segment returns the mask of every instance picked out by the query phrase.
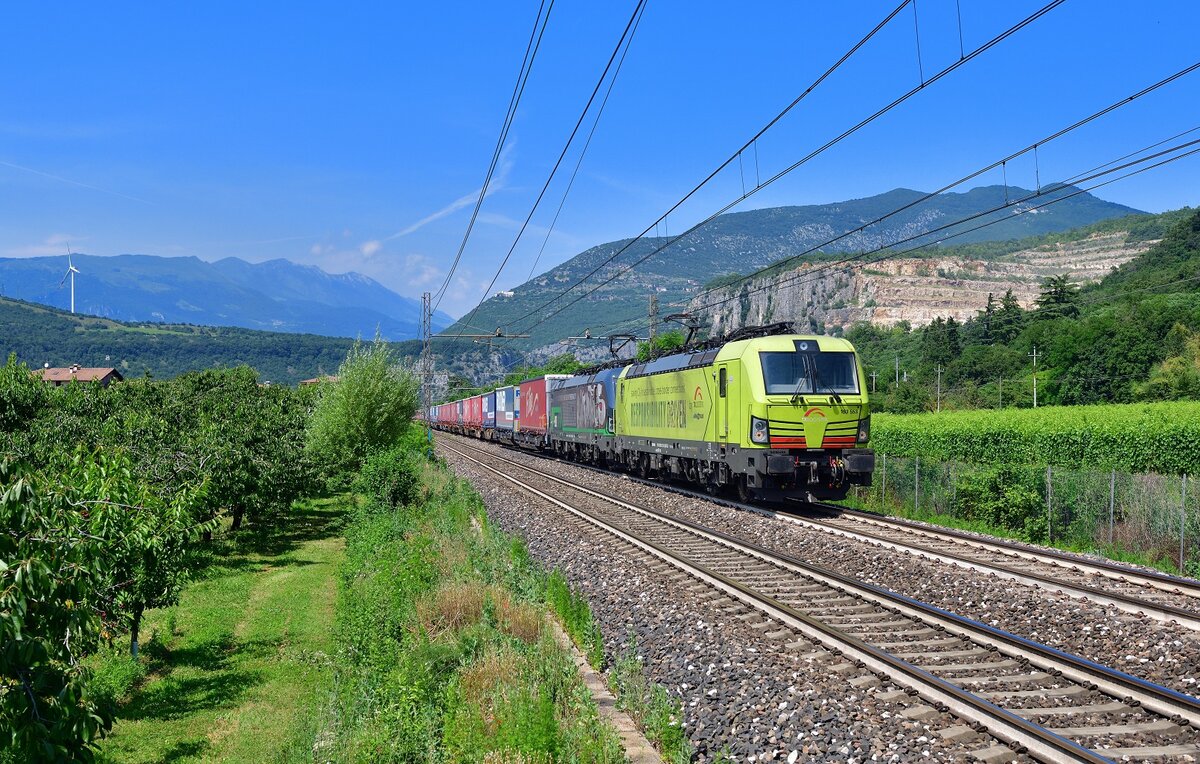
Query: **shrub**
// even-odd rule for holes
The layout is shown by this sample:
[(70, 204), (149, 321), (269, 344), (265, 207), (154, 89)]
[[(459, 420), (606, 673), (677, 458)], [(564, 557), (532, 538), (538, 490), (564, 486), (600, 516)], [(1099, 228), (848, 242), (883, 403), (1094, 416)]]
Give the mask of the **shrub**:
[(1032, 542), (1044, 542), (1047, 536), (1046, 503), (1040, 491), (1040, 471), (1009, 465), (965, 475), (957, 481), (957, 499), (960, 510), (967, 518), (1016, 531), (1026, 540)]
[(594, 621), (586, 597), (572, 591), (561, 573), (555, 569), (548, 578), (546, 585), (546, 599), (551, 608), (559, 618), (567, 632), (585, 654), (590, 664), (598, 669), (604, 666), (604, 645), (601, 631)]
[(414, 374), (399, 365), (394, 349), (378, 337), (369, 346), (357, 341), (339, 368), (337, 381), (322, 384), (307, 430), (307, 448), (317, 462), (325, 467), (329, 480), (342, 485), (359, 467), (368, 454), (396, 445), (410, 426), (418, 405), (418, 384)]
[(541, 638), (545, 624), (544, 618), (539, 610), (528, 604), (514, 601), (507, 597), (495, 599), (495, 614), (497, 625), (500, 631), (527, 644), (534, 644)]
[(421, 457), (405, 447), (395, 447), (372, 455), (367, 458), (354, 482), (354, 489), (382, 508), (394, 509), (417, 502), (421, 497), (422, 488)]

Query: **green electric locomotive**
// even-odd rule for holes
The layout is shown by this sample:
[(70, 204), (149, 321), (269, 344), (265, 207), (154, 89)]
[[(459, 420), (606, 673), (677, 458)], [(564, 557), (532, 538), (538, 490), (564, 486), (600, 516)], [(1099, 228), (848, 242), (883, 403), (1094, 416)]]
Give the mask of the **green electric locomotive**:
[(704, 351), (679, 354), (625, 367), (616, 382), (615, 457), (627, 468), (644, 475), (656, 474), (695, 482), (714, 492), (732, 487), (742, 500), (836, 500), (844, 497), (851, 486), (870, 485), (875, 455), (869, 448), (870, 419), (863, 372), (852, 344), (840, 338), (783, 334), (734, 341)]

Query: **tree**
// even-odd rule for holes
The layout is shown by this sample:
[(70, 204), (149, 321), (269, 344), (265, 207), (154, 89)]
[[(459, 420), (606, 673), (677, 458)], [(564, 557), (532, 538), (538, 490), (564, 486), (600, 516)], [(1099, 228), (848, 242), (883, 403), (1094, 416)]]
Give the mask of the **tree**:
[(1049, 320), (1061, 318), (1075, 318), (1079, 316), (1080, 310), (1078, 304), (1078, 286), (1070, 282), (1067, 274), (1062, 274), (1058, 276), (1047, 277), (1043, 282), (1040, 295), (1037, 299), (1035, 317), (1040, 320)]
[(112, 723), (85, 694), (89, 673), (81, 659), (97, 646), (102, 630), (101, 614), (88, 602), (105, 581), (102, 560), (97, 544), (87, 538), (80, 513), (67, 512), (62, 503), (37, 491), (29, 469), (21, 465), (0, 463), (0, 556), (0, 658), (0, 721), (6, 733), (5, 748), (19, 761), (92, 760), (91, 743)]
[(193, 522), (193, 505), (198, 491), (165, 500), (133, 474), (130, 461), (121, 455), (79, 450), (68, 462), (56, 457), (40, 472), (9, 463), (0, 464), (0, 631), (0, 721), (10, 736), (4, 747), (26, 761), (91, 761), (91, 744), (112, 722), (87, 695), (88, 670), (82, 660), (118, 627), (131, 627), (131, 651), (136, 655), (138, 630), (144, 609), (174, 604), (195, 560), (193, 541), (206, 527)]
[(1166, 359), (1152, 368), (1149, 378), (1146, 382), (1134, 385), (1134, 397), (1139, 400), (1175, 400), (1200, 398), (1200, 336), (1178, 322), (1172, 328), (1163, 342), (1169, 355)]
[(397, 364), (393, 349), (378, 337), (371, 344), (355, 343), (339, 368), (337, 381), (323, 386), (308, 425), (306, 436), (307, 451), (327, 477), (340, 485), (356, 470), (368, 454), (395, 444), (409, 426), (418, 407), (419, 385), (413, 373)]
[(951, 317), (943, 322), (942, 317), (938, 317), (921, 331), (922, 339), (922, 357), (929, 367), (948, 364), (958, 356), (961, 350), (958, 332), (959, 324)]
[(668, 354), (673, 351), (683, 348), (686, 338), (680, 330), (671, 330), (657, 335), (652, 342), (642, 342), (638, 344), (637, 355), (637, 361), (646, 361), (653, 357)]
[(994, 341), (1007, 344), (1020, 335), (1024, 325), (1025, 313), (1010, 288), (1002, 299), (1000, 308), (995, 314), (990, 332)]
[(996, 316), (997, 310), (993, 293), (989, 292), (986, 305), (982, 311), (978, 311), (978, 316), (979, 322), (982, 326), (981, 338), (983, 342), (990, 343), (994, 340), (993, 335), (993, 326)]

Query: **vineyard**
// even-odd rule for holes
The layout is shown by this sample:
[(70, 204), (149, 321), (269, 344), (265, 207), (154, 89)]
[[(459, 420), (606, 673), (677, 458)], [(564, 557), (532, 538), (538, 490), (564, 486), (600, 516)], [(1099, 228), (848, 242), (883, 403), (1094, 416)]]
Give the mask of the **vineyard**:
[(979, 464), (1013, 464), (1029, 466), (1055, 466), (1169, 474), (1200, 474), (1200, 402), (1164, 402), (1160, 403), (964, 411), (909, 415), (876, 414), (872, 419), (872, 446), (885, 455)]

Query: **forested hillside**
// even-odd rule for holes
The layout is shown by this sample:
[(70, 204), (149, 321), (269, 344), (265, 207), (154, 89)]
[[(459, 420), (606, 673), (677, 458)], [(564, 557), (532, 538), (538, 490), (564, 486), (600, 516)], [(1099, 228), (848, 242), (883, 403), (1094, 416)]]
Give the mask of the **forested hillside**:
[(126, 323), (71, 313), (10, 299), (0, 299), (0, 352), (5, 357), (13, 353), (30, 367), (79, 365), (118, 368), (125, 377), (149, 375), (156, 378), (171, 377), (189, 371), (246, 364), (256, 369), (261, 380), (290, 384), (322, 374), (333, 373), (354, 340), (305, 334), (274, 333), (236, 328), (150, 323)]
[(860, 323), (845, 334), (861, 352), (868, 376), (875, 373), (876, 409), (909, 412), (937, 409), (940, 383), (942, 409), (1033, 405), (1035, 355), (1039, 404), (1081, 404), (1200, 398), (1200, 211), (1189, 211), (1148, 251), (1119, 268), (1098, 283), (1081, 289), (1064, 277), (1046, 279), (1034, 309), (1023, 309), (1009, 293), (982, 306), (976, 318), (963, 322), (937, 320), (917, 331), (903, 324), (888, 330)]
[[(687, 299), (712, 279), (736, 271), (755, 270), (802, 252), (806, 261), (819, 261), (833, 254), (874, 249), (977, 214), (970, 226), (993, 220), (993, 224), (967, 234), (967, 223), (943, 231), (939, 236), (963, 230), (958, 242), (1005, 241), (1069, 230), (1139, 212), (1083, 193), (1032, 212), (1026, 204), (983, 215), (987, 211), (1004, 207), (1006, 197), (1018, 198), (1035, 193), (1018, 187), (987, 186), (960, 193), (944, 193), (916, 204), (925, 194), (909, 189), (897, 189), (876, 196), (821, 205), (779, 207), (724, 214), (685, 238), (670, 239), (674, 226), (663, 236), (610, 242), (591, 248), (512, 290), (512, 295), (489, 298), (470, 320), (474, 327), (502, 327), (510, 333), (530, 331), (532, 338), (518, 343), (527, 347), (544, 347), (590, 328), (596, 336), (644, 324), (650, 294), (659, 294), (661, 303)], [(1075, 191), (1070, 186), (1043, 190), (1039, 204)], [(547, 304), (584, 277), (587, 283), (565, 299)], [(566, 303), (612, 278), (612, 282), (568, 307)], [(908, 204), (914, 206), (879, 223), (864, 225)], [(466, 331), (459, 322), (445, 332)], [(823, 243), (852, 231), (831, 245)], [(654, 251), (670, 241), (670, 246), (656, 255)]]

